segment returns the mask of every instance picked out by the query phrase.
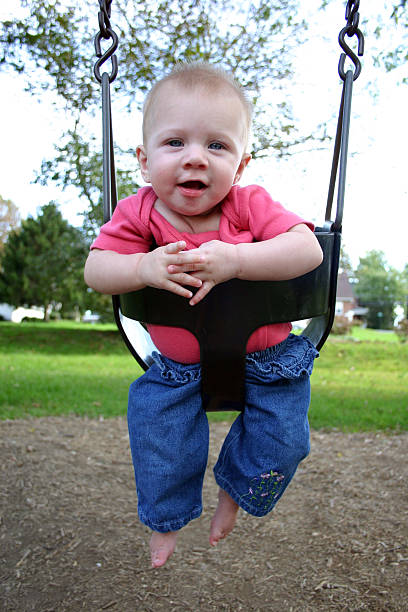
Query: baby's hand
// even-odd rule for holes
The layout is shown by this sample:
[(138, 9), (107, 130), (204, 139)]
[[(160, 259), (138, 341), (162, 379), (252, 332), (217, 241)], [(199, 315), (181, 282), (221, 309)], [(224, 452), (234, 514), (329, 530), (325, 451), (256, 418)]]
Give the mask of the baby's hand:
[[(229, 280), (238, 276), (239, 268), (239, 262), (238, 253), (235, 245), (216, 240), (211, 241), (203, 244), (197, 249), (189, 251), (190, 254), (198, 253), (201, 257), (201, 261), (195, 262), (189, 269), (192, 274), (193, 278), (200, 280), (202, 284), (195, 295), (190, 300), (190, 304), (195, 305), (203, 299), (215, 285)], [(172, 272), (177, 272), (177, 266), (170, 266), (169, 270)]]
[(182, 251), (187, 246), (183, 240), (175, 243), (171, 243), (163, 247), (159, 247), (145, 255), (140, 261), (138, 268), (139, 279), (146, 285), (167, 290), (189, 299), (193, 296), (192, 292), (185, 288), (185, 285), (199, 288), (203, 285), (202, 280), (195, 276), (187, 273), (201, 269), (201, 265), (203, 257), (201, 252), (197, 249), (189, 251)]

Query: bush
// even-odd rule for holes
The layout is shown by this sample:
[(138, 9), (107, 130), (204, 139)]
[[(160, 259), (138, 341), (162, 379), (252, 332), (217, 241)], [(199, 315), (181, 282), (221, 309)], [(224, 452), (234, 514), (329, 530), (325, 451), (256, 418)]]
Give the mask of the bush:
[(50, 314), (49, 316), (49, 320), (52, 321), (60, 321), (61, 319), (61, 315), (60, 313), (53, 310)]
[(346, 335), (351, 333), (352, 324), (347, 317), (341, 316), (336, 316), (332, 327), (331, 332), (334, 335)]
[(352, 327), (364, 327), (365, 325), (365, 321), (361, 320), (363, 319), (353, 318), (352, 325)]
[(407, 342), (408, 340), (408, 319), (404, 319), (400, 321), (398, 325), (395, 329), (395, 331), (398, 337), (401, 342)]

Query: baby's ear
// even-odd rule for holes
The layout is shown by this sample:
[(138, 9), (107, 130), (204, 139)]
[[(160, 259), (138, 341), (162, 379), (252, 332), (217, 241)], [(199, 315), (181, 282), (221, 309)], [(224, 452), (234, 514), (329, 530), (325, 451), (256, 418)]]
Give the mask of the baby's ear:
[(148, 169), (148, 163), (146, 151), (144, 146), (142, 145), (138, 145), (136, 149), (136, 155), (141, 169), (141, 173), (144, 180), (149, 184), (150, 180)]
[(234, 180), (234, 184), (238, 183), (246, 167), (251, 159), (251, 154), (244, 154), (238, 167)]

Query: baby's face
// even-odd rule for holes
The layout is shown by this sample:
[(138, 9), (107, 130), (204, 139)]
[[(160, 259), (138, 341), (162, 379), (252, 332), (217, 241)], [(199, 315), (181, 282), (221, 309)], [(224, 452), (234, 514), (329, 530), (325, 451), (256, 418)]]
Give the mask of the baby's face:
[(241, 101), (235, 93), (227, 87), (211, 92), (205, 92), (200, 88), (196, 91), (192, 91), (172, 82), (167, 82), (159, 89), (150, 109), (146, 129), (146, 141), (143, 147), (138, 147), (138, 156), (144, 180), (151, 183), (159, 199), (173, 211), (182, 215), (192, 216), (206, 214), (225, 198), (234, 183), (238, 181), (251, 156), (245, 154), (247, 135), (246, 115)]

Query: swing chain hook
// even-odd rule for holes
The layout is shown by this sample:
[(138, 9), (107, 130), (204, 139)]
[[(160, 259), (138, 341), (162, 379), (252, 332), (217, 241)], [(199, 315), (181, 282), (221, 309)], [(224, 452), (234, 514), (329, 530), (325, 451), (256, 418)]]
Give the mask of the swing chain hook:
[[(102, 77), (100, 71), (101, 66), (110, 58), (112, 66), (109, 76), (109, 81), (110, 83), (114, 81), (118, 73), (118, 66), (117, 57), (114, 55), (118, 46), (118, 37), (111, 27), (110, 19), (111, 13), (111, 4), (112, 0), (99, 0), (100, 10), (98, 13), (99, 31), (96, 35), (94, 41), (96, 55), (98, 59), (94, 66), (94, 73), (95, 77), (100, 84), (102, 81)], [(113, 44), (102, 54), (101, 41), (103, 39), (107, 40), (111, 39)]]
[(358, 43), (358, 56), (363, 56), (364, 50), (364, 36), (359, 27), (359, 20), (360, 16), (358, 11), (360, 3), (360, 0), (348, 0), (347, 4), (345, 17), (347, 21), (347, 25), (340, 31), (338, 39), (340, 46), (344, 52), (340, 56), (338, 71), (341, 79), (345, 82), (346, 74), (344, 68), (346, 56), (350, 58), (355, 67), (353, 78), (354, 81), (358, 78), (361, 72), (361, 63), (357, 56), (348, 45), (345, 41), (345, 36), (351, 37), (356, 36)]

